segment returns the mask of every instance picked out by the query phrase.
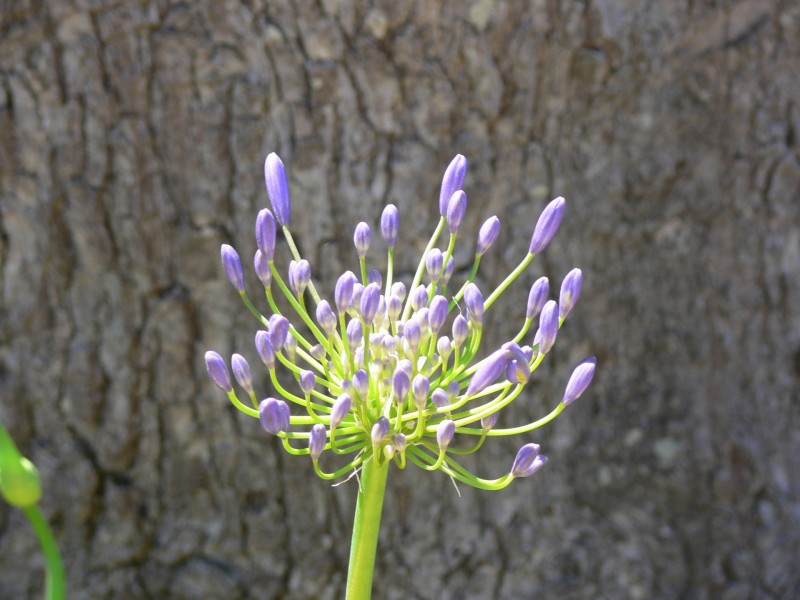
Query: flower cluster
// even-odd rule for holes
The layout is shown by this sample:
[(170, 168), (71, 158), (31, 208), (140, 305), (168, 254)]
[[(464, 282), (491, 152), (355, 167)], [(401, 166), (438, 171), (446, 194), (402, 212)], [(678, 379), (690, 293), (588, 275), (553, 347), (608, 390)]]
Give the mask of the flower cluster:
[[(356, 470), (367, 461), (394, 461), (402, 469), (409, 461), (426, 470), (441, 470), (457, 480), (484, 489), (501, 489), (515, 478), (530, 476), (548, 461), (536, 443), (525, 444), (519, 451), (508, 474), (492, 480), (479, 478), (462, 466), (454, 457), (476, 451), (488, 437), (528, 433), (552, 420), (587, 389), (595, 371), (595, 358), (582, 360), (570, 377), (564, 396), (552, 412), (535, 422), (512, 428), (496, 428), (499, 412), (516, 398), (553, 347), (558, 332), (581, 294), (582, 272), (574, 268), (562, 281), (558, 303), (549, 299), (549, 279), (539, 278), (529, 290), (525, 321), (516, 336), (477, 362), (485, 316), (498, 298), (552, 240), (562, 220), (566, 201), (560, 197), (548, 203), (535, 226), (527, 255), (498, 287), (485, 297), (474, 281), (482, 257), (499, 238), (500, 222), (495, 215), (484, 222), (478, 233), (474, 261), (466, 282), (458, 288), (450, 285), (455, 266), (453, 254), (468, 203), (463, 188), (468, 161), (458, 154), (444, 173), (439, 200), (440, 219), (409, 286), (392, 278), (400, 215), (393, 204), (386, 206), (380, 220), (380, 233), (388, 252), (385, 277), (377, 270), (368, 268), (367, 259), (373, 241), (371, 228), (363, 221), (355, 227), (354, 238), (360, 273), (344, 272), (336, 283), (332, 302), (321, 298), (312, 282), (309, 262), (299, 255), (289, 228), (290, 206), (286, 174), (280, 158), (272, 152), (265, 160), (265, 183), (273, 210), (262, 209), (256, 218), (255, 271), (264, 289), (271, 316), (261, 314), (246, 295), (242, 263), (235, 249), (225, 244), (220, 251), (224, 270), (246, 305), (265, 328), (255, 334), (255, 348), (279, 397), (257, 400), (250, 366), (244, 357), (234, 353), (229, 364), (235, 380), (252, 402), (253, 409), (239, 400), (225, 362), (219, 354), (210, 350), (204, 357), (211, 379), (243, 413), (259, 419), (265, 430), (280, 437), (288, 453), (310, 456), (318, 476), (331, 480)], [(284, 279), (274, 262), (277, 227), (281, 228), (293, 256)], [(346, 457), (347, 463), (330, 473), (321, 469), (320, 458), (326, 450)], [(277, 287), (298, 316), (293, 324), (279, 309), (272, 292)], [(296, 389), (286, 389), (276, 374), (279, 364), (291, 373)], [(520, 345), (536, 321), (537, 327), (529, 345)], [(450, 238), (442, 250), (436, 245), (446, 228)]]

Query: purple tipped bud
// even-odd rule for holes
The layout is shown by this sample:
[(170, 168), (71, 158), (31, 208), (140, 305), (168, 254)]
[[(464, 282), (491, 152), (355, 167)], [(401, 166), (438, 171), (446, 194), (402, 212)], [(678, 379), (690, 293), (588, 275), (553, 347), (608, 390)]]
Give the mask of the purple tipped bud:
[(547, 277), (542, 277), (535, 281), (530, 290), (528, 300), (526, 311), (526, 319), (533, 319), (539, 314), (547, 300), (549, 292), (549, 281)]
[(416, 311), (423, 307), (427, 305), (428, 299), (428, 292), (426, 286), (420, 285), (412, 291), (411, 300), (412, 309)]
[(275, 364), (275, 352), (271, 343), (269, 332), (260, 329), (255, 336), (255, 345), (259, 356), (267, 369), (272, 370)]
[[(441, 274), (443, 266), (443, 253), (437, 248), (433, 248), (426, 254), (426, 272), (431, 281), (436, 281)], [(427, 301), (427, 292), (426, 294), (426, 303)]]
[(403, 359), (397, 362), (397, 369), (405, 371), (410, 378), (413, 372), (413, 367), (411, 361), (407, 359)]
[(268, 398), (261, 401), (259, 408), (259, 416), (262, 427), (268, 432), (273, 434), (277, 434), (281, 432), (288, 431), (290, 424), (290, 411), (288, 406), (284, 401), (273, 398)]
[(506, 351), (507, 358), (510, 360), (514, 359), (525, 363), (525, 356), (522, 350), (518, 344), (512, 341), (513, 342), (507, 342), (502, 345), (502, 349)]
[(500, 221), (496, 216), (492, 216), (484, 222), (479, 231), (476, 252), (477, 255), (484, 255), (497, 239), (499, 237), (500, 227)]
[(371, 432), (371, 439), (374, 446), (380, 445), (389, 433), (390, 423), (386, 417), (380, 416), (373, 426)]
[(316, 308), (316, 317), (320, 326), (327, 336), (331, 336), (335, 332), (337, 324), (337, 319), (328, 301), (323, 299), (319, 303)]
[(348, 322), (346, 329), (346, 335), (350, 349), (354, 351), (357, 346), (363, 341), (363, 331), (360, 319), (354, 318)]
[(313, 426), (310, 433), (309, 442), (309, 453), (313, 461), (317, 461), (320, 457), (325, 447), (327, 439), (327, 432), (326, 428), (323, 424), (319, 423)]
[(521, 348), (524, 357), (526, 362), (530, 363), (533, 358), (533, 350), (531, 346), (526, 345)]
[(431, 330), (434, 334), (438, 333), (447, 318), (448, 310), (448, 301), (443, 295), (437, 295), (431, 301), (428, 314), (428, 322)]
[(272, 274), (267, 260), (261, 250), (256, 250), (254, 257), (254, 269), (259, 279), (265, 288), (270, 287), (272, 279)]
[(579, 397), (587, 389), (593, 378), (596, 365), (596, 357), (588, 357), (581, 362), (574, 370), (567, 384), (563, 400), (563, 403), (567, 406)]
[(565, 201), (563, 197), (558, 197), (550, 202), (545, 208), (540, 216), (531, 239), (529, 250), (530, 254), (536, 254), (540, 252), (548, 245), (555, 235), (557, 231), (563, 216), (565, 205)]
[(287, 332), (287, 335), (285, 339), (284, 344), (283, 351), (290, 362), (295, 362), (297, 347), (297, 340), (291, 332)]
[(391, 287), (391, 296), (397, 297), (401, 302), (405, 299), (407, 291), (404, 283), (398, 281), (394, 283)]
[(316, 344), (309, 349), (309, 353), (311, 357), (318, 361), (322, 361), (326, 355), (326, 351), (324, 347), (320, 344)]
[(224, 361), (220, 355), (212, 350), (205, 353), (205, 360), (207, 369), (209, 376), (216, 386), (224, 391), (228, 392), (232, 391), (232, 385), (227, 367)]
[(407, 440), (405, 435), (401, 433), (396, 434), (392, 435), (391, 441), (395, 451), (400, 453), (404, 452), (407, 446)]
[(480, 423), (481, 423), (482, 430), (485, 434), (492, 429), (493, 429), (497, 422), (499, 416), (499, 412), (494, 412), (481, 419)]
[(582, 270), (575, 268), (567, 274), (562, 283), (560, 291), (559, 304), (559, 321), (565, 319), (572, 310), (580, 295), (582, 286)]
[(360, 304), (362, 295), (365, 288), (361, 283), (357, 282), (353, 284), (353, 293), (349, 310), (351, 314), (355, 314), (360, 308)]
[(453, 345), (457, 348), (461, 348), (469, 335), (469, 325), (466, 319), (462, 314), (455, 317), (453, 322), (452, 329)]
[(237, 382), (244, 390), (250, 394), (254, 393), (251, 371), (250, 367), (246, 359), (242, 356), (238, 354), (233, 354), (231, 360), (231, 365), (232, 371)]
[(369, 385), (369, 380), (367, 372), (360, 368), (353, 376), (352, 380), (353, 386), (356, 392), (362, 400), (366, 400), (368, 395)]
[(399, 404), (402, 404), (405, 400), (408, 394), (410, 386), (410, 380), (409, 375), (405, 370), (398, 368), (394, 373), (392, 379), (392, 387), (395, 401)]
[(375, 283), (370, 283), (364, 290), (361, 297), (360, 306), (360, 313), (367, 326), (371, 325), (377, 312), (381, 296), (379, 286)]
[(390, 296), (387, 302), (386, 312), (389, 319), (391, 323), (394, 323), (400, 315), (402, 308), (402, 300), (396, 296)]
[(412, 392), (415, 402), (419, 408), (423, 408), (426, 403), (430, 387), (429, 379), (420, 373), (414, 377), (412, 384)]
[(371, 269), (368, 274), (368, 284), (376, 284), (379, 290), (381, 289), (383, 280), (380, 271), (376, 269)]
[(307, 370), (301, 370), (300, 375), (299, 381), (301, 389), (305, 395), (309, 395), (314, 388), (316, 383), (316, 377), (314, 372)]
[(457, 381), (452, 381), (448, 383), (446, 391), (451, 402), (456, 399), (460, 392), (460, 383)]
[(242, 264), (239, 255), (233, 247), (224, 243), (221, 247), (221, 260), (226, 274), (229, 280), (236, 290), (241, 293), (244, 291), (244, 277)]
[(421, 329), (419, 324), (414, 318), (405, 323), (404, 332), (404, 336), (413, 352), (416, 352), (419, 347), (421, 340)]
[(484, 314), (484, 303), (482, 295), (478, 287), (474, 283), (470, 282), (466, 287), (464, 293), (464, 300), (467, 308), (469, 319), (473, 324), (475, 326), (479, 327), (482, 325)]
[(303, 259), (299, 261), (291, 261), (290, 263), (288, 276), (290, 287), (298, 297), (301, 296), (309, 284), (311, 275), (310, 266), (307, 260)]
[(341, 314), (345, 313), (351, 305), (353, 293), (353, 287), (357, 280), (356, 276), (351, 271), (347, 271), (338, 278), (335, 288), (335, 292), (334, 294), (337, 311)]
[(269, 318), (269, 327), (270, 341), (273, 348), (276, 352), (280, 351), (284, 346), (289, 330), (289, 323), (287, 319), (281, 315), (274, 314)]
[(357, 252), (360, 257), (365, 257), (368, 251), (371, 241), (371, 231), (367, 223), (361, 221), (356, 227), (354, 234), (354, 242)]
[(351, 399), (350, 395), (346, 393), (342, 393), (334, 403), (331, 409), (330, 422), (331, 429), (338, 427), (346, 417), (350, 411), (351, 405)]
[(456, 190), (448, 201), (446, 216), (448, 228), (451, 234), (458, 233), (465, 214), (467, 203), (467, 198), (465, 193), (461, 190)]
[(397, 241), (399, 226), (399, 219), (398, 210), (396, 206), (392, 204), (388, 204), (385, 208), (382, 214), (380, 224), (381, 233), (388, 247), (394, 247)]
[(256, 236), (257, 246), (264, 256), (267, 261), (273, 261), (276, 239), (276, 228), (275, 219), (271, 211), (265, 208), (258, 212), (256, 223)]
[(506, 377), (509, 382), (520, 385), (525, 385), (528, 381), (530, 377), (530, 369), (527, 362), (518, 360), (510, 360), (506, 367)]
[(446, 363), (453, 350), (452, 344), (449, 338), (444, 336), (437, 339), (437, 351), (443, 363)]
[(448, 419), (442, 421), (437, 428), (437, 441), (440, 451), (441, 452), (445, 452), (452, 441), (455, 433), (455, 425), (454, 421)]
[(478, 368), (472, 377), (466, 393), (469, 396), (473, 396), (479, 393), (494, 382), (503, 372), (506, 366), (508, 359), (507, 350), (501, 349), (496, 351), (479, 363)]
[(285, 226), (289, 226), (290, 208), (288, 185), (284, 166), (280, 158), (274, 153), (270, 153), (266, 158), (264, 167), (265, 181), (267, 192), (270, 200), (277, 220), (280, 225)]
[(535, 460), (540, 454), (540, 446), (534, 443), (530, 443), (521, 447), (516, 456), (511, 469), (511, 475), (515, 477), (526, 477)]
[(558, 331), (558, 306), (554, 300), (551, 300), (546, 303), (541, 312), (539, 330), (540, 337), (539, 344), (539, 353), (546, 354), (553, 347)]
[(450, 400), (447, 393), (444, 389), (440, 388), (436, 388), (431, 394), (431, 399), (434, 405), (438, 408), (442, 408), (446, 407), (450, 404)]
[(446, 286), (449, 282), (454, 272), (454, 268), (455, 264), (452, 256), (450, 256), (443, 270), (440, 281), (442, 286)]
[(467, 159), (458, 153), (453, 159), (445, 171), (443, 178), (440, 192), (439, 205), (440, 215), (446, 218), (447, 214), (448, 204), (450, 199), (455, 192), (463, 187), (464, 182), (467, 172)]

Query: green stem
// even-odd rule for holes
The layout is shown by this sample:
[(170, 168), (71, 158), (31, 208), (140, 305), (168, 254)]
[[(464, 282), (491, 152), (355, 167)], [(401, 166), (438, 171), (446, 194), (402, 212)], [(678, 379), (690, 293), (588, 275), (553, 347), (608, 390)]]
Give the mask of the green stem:
[(389, 460), (380, 464), (374, 459), (365, 463), (361, 472), (360, 485), (355, 513), (349, 565), (346, 596), (346, 600), (369, 600), (371, 595), (374, 565), (384, 496), (388, 472)]
[(58, 548), (49, 526), (37, 506), (33, 505), (22, 509), (31, 523), (40, 542), (45, 559), (47, 572), (46, 579), (45, 600), (62, 600), (65, 596), (65, 578), (63, 566)]

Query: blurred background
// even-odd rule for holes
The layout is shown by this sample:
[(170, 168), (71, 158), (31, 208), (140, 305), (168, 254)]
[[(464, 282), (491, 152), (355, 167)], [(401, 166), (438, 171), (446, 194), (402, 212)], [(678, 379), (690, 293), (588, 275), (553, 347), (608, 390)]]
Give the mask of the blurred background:
[[(507, 425), (537, 419), (558, 402), (574, 364), (595, 353), (599, 367), (592, 388), (552, 425), (517, 439), (491, 440), (467, 465), (488, 478), (507, 472), (519, 444), (537, 440), (551, 459), (544, 471), (494, 494), (461, 486), (460, 498), (446, 475), (412, 469), (390, 473), (373, 596), (382, 599), (738, 599), (800, 597), (800, 127), (800, 4), (794, 1), (472, 0), (466, 2), (290, 0), (4, 0), (0, 12), (0, 418), (43, 475), (43, 508), (64, 554), (70, 598), (343, 598), (355, 483), (333, 486), (314, 477), (309, 461), (288, 456), (257, 422), (238, 413), (205, 376), (204, 351), (240, 352), (258, 366), (252, 338), (257, 326), (225, 278), (219, 262), (219, 244), (231, 242), (250, 265), (256, 213), (267, 204), (262, 171), (265, 154), (278, 151), (289, 171), (294, 234), (323, 294), (330, 295), (338, 273), (357, 264), (351, 234), (359, 219), (375, 226), (385, 203), (401, 209), (399, 270), (411, 272), (438, 218), (441, 174), (456, 152), (468, 157), (466, 238), (492, 213), (502, 221), (502, 237), (482, 263), (480, 285), (494, 287), (525, 254), (538, 213), (556, 195), (569, 200), (558, 237), (489, 314), (486, 337), (496, 346), (514, 334), (523, 320), (528, 286), (544, 273), (555, 287), (574, 265), (584, 269), (584, 293), (531, 387), (502, 417)], [(40, 598), (44, 566), (35, 538), (19, 510), (0, 506), (0, 598)], [(471, 241), (456, 256), (461, 278), (471, 263)]]

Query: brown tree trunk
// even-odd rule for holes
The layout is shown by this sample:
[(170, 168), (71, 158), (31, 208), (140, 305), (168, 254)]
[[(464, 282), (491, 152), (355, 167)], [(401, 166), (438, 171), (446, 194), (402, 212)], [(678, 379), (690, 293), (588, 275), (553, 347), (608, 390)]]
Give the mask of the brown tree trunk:
[[(435, 223), (440, 174), (457, 151), (469, 157), (467, 232), (493, 213), (503, 222), (501, 243), (486, 256), (480, 282), (492, 286), (525, 254), (537, 213), (556, 194), (568, 197), (568, 212), (556, 241), (506, 296), (516, 297), (486, 326), (495, 345), (513, 336), (523, 317), (527, 286), (543, 272), (556, 285), (572, 266), (583, 267), (584, 293), (535, 385), (502, 418), (513, 424), (530, 420), (557, 403), (573, 364), (589, 353), (598, 355), (598, 374), (591, 390), (553, 425), (523, 439), (542, 443), (551, 459), (545, 471), (495, 494), (462, 488), (460, 499), (446, 476), (411, 470), (390, 472), (375, 589), (375, 598), (792, 598), (800, 596), (800, 308), (800, 10), (793, 0), (688, 1), (563, 0), (338, 2), (330, 0), (157, 1), (3, 0), (0, 16), (0, 417), (43, 474), (43, 507), (64, 553), (71, 598), (342, 598), (356, 484), (333, 487), (315, 477), (307, 460), (288, 456), (256, 423), (233, 410), (205, 376), (203, 351), (242, 352), (255, 364), (252, 320), (221, 273), (217, 249), (226, 242), (252, 257), (254, 215), (266, 202), (261, 171), (265, 153), (277, 150), (288, 167), (293, 200), (293, 230), (326, 295), (339, 272), (356, 264), (350, 239), (357, 220), (375, 224), (386, 201), (401, 208), (400, 271), (409, 273)], [(43, 584), (40, 553), (22, 515), (2, 504), (0, 511), (0, 598), (39, 598)], [(520, 440), (490, 442), (471, 465), (491, 477), (507, 471)], [(456, 257), (467, 270), (471, 246)]]

